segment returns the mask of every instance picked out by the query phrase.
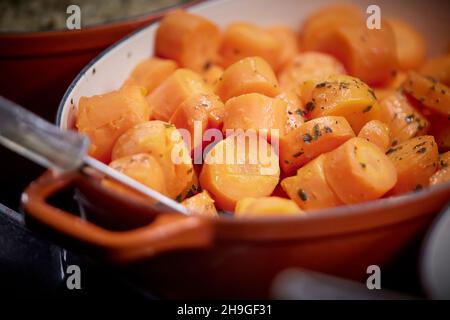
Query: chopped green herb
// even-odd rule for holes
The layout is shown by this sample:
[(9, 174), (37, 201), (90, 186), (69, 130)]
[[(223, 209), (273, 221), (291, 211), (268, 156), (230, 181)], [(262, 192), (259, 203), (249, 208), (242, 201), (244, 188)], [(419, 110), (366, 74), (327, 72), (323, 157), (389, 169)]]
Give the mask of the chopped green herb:
[(366, 164), (364, 163), (360, 163), (361, 166), (364, 170), (366, 168)]
[(298, 152), (294, 154), (293, 153), (293, 157), (297, 158), (297, 157), (301, 156), (304, 152), (302, 151), (300, 151)]
[(308, 199), (308, 197), (306, 193), (303, 189), (299, 189), (297, 193), (299, 197), (302, 201), (307, 201)]
[(365, 107), (362, 112), (365, 113), (369, 112), (372, 108), (372, 105), (368, 105), (370, 106)]
[(172, 128), (175, 126), (173, 124), (167, 123), (166, 125), (165, 123), (165, 128)]
[(306, 103), (305, 107), (308, 112), (311, 112), (314, 108), (315, 107), (314, 102), (310, 101)]
[(314, 140), (317, 140), (321, 135), (319, 124), (315, 124), (313, 127), (313, 132)]
[(415, 152), (423, 154), (424, 153), (427, 151), (426, 147), (423, 147), (421, 148)]
[(331, 128), (327, 126), (324, 127), (324, 132), (327, 133), (332, 133), (333, 132)]
[(391, 146), (396, 146), (398, 144), (398, 140), (393, 140), (391, 144)]
[(303, 116), (304, 116), (304, 115), (303, 111), (299, 108), (298, 107), (295, 111), (298, 115)]
[(322, 88), (326, 86), (327, 84), (327, 82), (323, 82), (318, 84), (317, 83), (316, 88)]
[(310, 143), (312, 140), (312, 136), (309, 134), (307, 133), (302, 136), (304, 137), (302, 137), (304, 142), (306, 143)]
[(176, 196), (175, 201), (179, 202), (179, 204), (182, 200), (182, 195), (180, 194)]

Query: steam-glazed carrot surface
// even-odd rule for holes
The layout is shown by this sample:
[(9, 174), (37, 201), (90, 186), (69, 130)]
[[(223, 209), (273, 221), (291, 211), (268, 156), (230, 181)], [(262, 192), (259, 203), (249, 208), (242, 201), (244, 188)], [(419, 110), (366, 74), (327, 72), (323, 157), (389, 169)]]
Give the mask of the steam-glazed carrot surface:
[[(138, 63), (118, 90), (90, 97), (81, 97), (77, 104), (76, 128), (89, 136), (91, 143), (89, 154), (125, 174), (181, 203), (193, 214), (210, 218), (226, 211), (242, 218), (298, 216), (318, 210), (360, 203), (417, 191), (429, 186), (448, 184), (450, 179), (450, 55), (446, 52), (427, 60), (424, 38), (411, 22), (392, 17), (381, 20), (381, 29), (368, 29), (363, 9), (349, 4), (334, 4), (315, 11), (304, 21), (298, 21), (299, 30), (283, 24), (271, 25), (232, 21), (221, 30), (214, 21), (179, 9), (163, 17), (156, 31), (155, 55)], [(104, 180), (103, 185), (123, 195), (146, 201), (143, 197), (112, 181)]]

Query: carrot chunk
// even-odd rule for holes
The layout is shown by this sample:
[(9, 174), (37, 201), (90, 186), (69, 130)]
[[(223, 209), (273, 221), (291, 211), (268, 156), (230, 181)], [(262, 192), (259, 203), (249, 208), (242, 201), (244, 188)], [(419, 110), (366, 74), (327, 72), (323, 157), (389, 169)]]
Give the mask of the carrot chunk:
[(330, 186), (342, 202), (346, 204), (353, 204), (376, 199), (381, 197), (393, 187), (397, 181), (397, 175), (395, 167), (386, 155), (375, 145), (361, 138), (354, 138), (349, 140), (333, 151), (327, 154), (324, 163), (324, 169), (326, 178)]
[(304, 123), (303, 125), (284, 136), (280, 137), (280, 164), (283, 171), (287, 174), (293, 174), (295, 170), (302, 166), (309, 161), (321, 154), (330, 151), (334, 149), (355, 135), (348, 122), (343, 117), (331, 116), (327, 116), (314, 119)]
[(425, 40), (421, 34), (417, 32), (413, 26), (404, 21), (399, 19), (390, 18), (385, 20), (391, 27), (395, 38), (397, 55), (400, 69), (405, 70), (414, 69), (422, 65), (425, 60), (426, 54), (426, 45)]
[(287, 26), (281, 25), (277, 25), (271, 27), (267, 29), (281, 44), (280, 53), (280, 69), (292, 60), (298, 52), (298, 43), (297, 36), (294, 30)]
[(419, 72), (424, 75), (432, 78), (437, 80), (441, 82), (447, 86), (450, 86), (450, 54), (446, 54), (434, 58), (429, 60), (420, 68)]
[(312, 210), (328, 208), (338, 206), (342, 204), (342, 202), (337, 196), (328, 184), (324, 171), (324, 165), (325, 155), (322, 154), (298, 170), (295, 176), (288, 177), (282, 180), (281, 183), (282, 188), (297, 205), (304, 210)]
[(259, 134), (263, 131), (267, 132), (267, 137), (270, 139), (273, 133), (278, 137), (284, 134), (284, 132), (286, 121), (286, 112), (287, 106), (285, 102), (279, 99), (269, 97), (256, 93), (251, 93), (242, 95), (229, 99), (225, 105), (225, 109), (223, 131), (225, 132), (229, 129), (241, 129), (246, 130), (250, 129), (254, 130)]
[(151, 94), (146, 97), (149, 104), (153, 109), (153, 117), (158, 120), (168, 121), (180, 104), (189, 97), (196, 94), (208, 94), (213, 92), (203, 80), (199, 74), (187, 69), (178, 69), (159, 85)]
[(172, 60), (156, 58), (150, 58), (143, 61), (136, 66), (133, 70), (131, 74), (124, 84), (125, 85), (136, 85), (144, 87), (147, 91), (147, 95), (149, 94), (158, 86), (170, 75), (176, 70), (177, 66), (176, 62)]
[(217, 60), (219, 45), (220, 47), (221, 36), (219, 28), (212, 22), (202, 17), (180, 10), (176, 10), (166, 15), (162, 20), (156, 32), (155, 49), (156, 55), (165, 58), (172, 59), (178, 62), (180, 66), (191, 69), (197, 72), (201, 72), (210, 64)]
[(386, 154), (394, 165), (397, 172), (398, 179), (396, 185), (390, 192), (390, 194), (394, 195), (412, 191), (428, 186), (430, 177), (436, 172), (438, 165), (438, 151), (437, 146), (432, 136), (421, 136), (406, 141), (396, 146), (389, 149)]
[(355, 133), (359, 133), (360, 129), (369, 121), (377, 119), (379, 111), (379, 105), (374, 94), (372, 89), (359, 79), (344, 75), (331, 76), (316, 84), (312, 90), (311, 96), (311, 100), (305, 104), (305, 108), (311, 118), (315, 118), (325, 116), (340, 116), (345, 117), (353, 129)]
[(272, 97), (279, 95), (280, 91), (277, 79), (271, 67), (266, 61), (259, 57), (249, 57), (238, 61), (227, 68), (224, 72), (216, 88), (217, 94), (221, 97), (224, 102), (233, 97), (247, 93), (260, 93)]
[(220, 98), (214, 94), (199, 94), (193, 95), (185, 100), (180, 105), (175, 111), (169, 121), (171, 123), (175, 125), (178, 129), (182, 128), (188, 130), (190, 134), (190, 149), (192, 150), (199, 147), (202, 147), (202, 138), (205, 131), (210, 128), (219, 128), (223, 125), (224, 111), (224, 105)]
[(381, 151), (385, 152), (390, 145), (390, 130), (388, 125), (380, 121), (376, 120), (372, 120), (365, 124), (358, 134), (358, 137), (365, 139), (379, 147)]
[(405, 91), (419, 101), (426, 107), (446, 117), (450, 117), (450, 88), (439, 82), (434, 79), (423, 76), (415, 72), (409, 72), (407, 78), (403, 84), (403, 87)]
[(248, 139), (245, 135), (232, 135), (216, 144), (208, 153), (205, 158), (205, 162), (200, 175), (200, 183), (202, 187), (210, 192), (218, 208), (231, 211), (234, 210), (237, 201), (246, 197), (258, 197), (269, 196), (273, 191), (278, 183), (280, 171), (279, 173), (278, 157), (275, 152), (265, 139), (259, 138)]
[(218, 217), (217, 211), (214, 204), (214, 202), (207, 190), (203, 190), (203, 191), (195, 195), (184, 200), (182, 203), (187, 209), (189, 214), (197, 215), (201, 216), (210, 217)]
[(279, 55), (283, 45), (271, 32), (252, 24), (239, 22), (229, 24), (224, 33), (220, 52), (223, 59), (223, 65), (227, 67), (236, 62), (246, 57), (259, 56), (268, 62), (272, 68), (276, 71), (281, 67), (282, 62), (282, 56)]
[(186, 147), (180, 134), (174, 125), (157, 120), (153, 120), (139, 124), (125, 132), (117, 141), (113, 148), (112, 155), (113, 160), (140, 153), (146, 153), (151, 155), (156, 158), (163, 171), (166, 183), (167, 191), (167, 195), (174, 199), (182, 200), (192, 189), (196, 190), (196, 178), (189, 152)]
[(127, 130), (137, 124), (149, 120), (151, 113), (151, 109), (145, 98), (145, 89), (137, 86), (127, 86), (119, 90), (100, 95), (89, 97), (81, 97), (79, 101), (76, 122), (76, 126), (79, 132), (83, 133), (89, 136), (91, 143), (89, 149), (89, 155), (103, 162), (107, 163), (110, 161), (112, 148), (119, 136)]

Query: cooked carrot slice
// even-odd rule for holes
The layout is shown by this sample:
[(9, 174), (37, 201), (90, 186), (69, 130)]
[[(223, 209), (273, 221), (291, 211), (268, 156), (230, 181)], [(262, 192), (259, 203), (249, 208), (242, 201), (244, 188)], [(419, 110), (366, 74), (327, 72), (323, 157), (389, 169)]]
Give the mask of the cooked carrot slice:
[(187, 209), (189, 214), (197, 215), (201, 216), (210, 217), (218, 217), (217, 211), (214, 204), (214, 201), (206, 190), (203, 191), (195, 195), (184, 200), (182, 203)]
[(204, 81), (213, 88), (214, 92), (219, 81), (223, 74), (224, 70), (221, 66), (217, 65), (212, 65), (206, 69), (202, 74)]
[(287, 174), (293, 174), (295, 170), (314, 158), (323, 153), (330, 151), (334, 149), (355, 135), (348, 122), (343, 117), (331, 116), (327, 116), (314, 119), (306, 122), (297, 129), (284, 136), (280, 137), (280, 164), (283, 171)]
[(450, 169), (448, 168), (444, 168), (446, 169), (442, 169), (433, 174), (430, 178), (429, 185), (435, 185), (444, 183), (450, 181)]
[(398, 179), (396, 184), (390, 193), (394, 195), (416, 190), (428, 186), (429, 178), (436, 172), (438, 165), (438, 150), (434, 138), (431, 136), (421, 136), (406, 141), (396, 146), (389, 149), (386, 153), (394, 165), (397, 172)]
[(190, 150), (203, 146), (202, 139), (203, 135), (207, 129), (214, 128), (221, 128), (224, 116), (224, 105), (220, 98), (214, 94), (210, 94), (199, 94), (193, 95), (185, 100), (180, 105), (175, 111), (169, 121), (171, 123), (175, 125), (178, 129), (182, 128), (188, 130), (190, 134)]
[(203, 189), (208, 190), (216, 202), (217, 207), (221, 209), (230, 211), (234, 210), (237, 201), (246, 197), (258, 197), (269, 196), (273, 191), (278, 183), (280, 171), (279, 173), (278, 157), (275, 152), (265, 139), (259, 138), (253, 139), (249, 139), (242, 135), (232, 135), (216, 144), (208, 153), (205, 158), (205, 162), (200, 175), (200, 183)]
[(327, 208), (338, 206), (342, 204), (342, 202), (337, 196), (328, 184), (324, 171), (324, 163), (325, 155), (322, 154), (308, 163), (297, 171), (297, 175), (285, 178), (280, 182), (283, 189), (296, 204), (304, 210), (311, 210)]
[(284, 131), (286, 122), (286, 114), (287, 104), (283, 101), (276, 98), (272, 98), (256, 93), (251, 93), (238, 96), (230, 99), (226, 102), (225, 107), (223, 130), (225, 132), (230, 129), (254, 130), (259, 134), (263, 131), (265, 131), (269, 140), (274, 133), (277, 137), (284, 135)]
[(187, 150), (182, 137), (174, 125), (157, 120), (153, 120), (139, 124), (125, 132), (117, 141), (112, 152), (112, 159), (115, 160), (127, 156), (140, 153), (146, 153), (154, 156), (162, 168), (165, 178), (168, 196), (181, 201), (189, 190), (196, 189), (196, 177), (193, 168), (189, 150)]
[(380, 100), (380, 105), (379, 120), (385, 123), (389, 126), (391, 135), (391, 140), (394, 147), (397, 144), (417, 136), (425, 134), (428, 130), (429, 126), (429, 121), (417, 110), (413, 106), (411, 101), (403, 94), (399, 91), (394, 91)]
[(166, 15), (162, 20), (156, 32), (155, 49), (156, 55), (161, 57), (175, 60), (183, 67), (199, 72), (203, 70), (210, 64), (217, 60), (219, 45), (220, 47), (221, 36), (219, 28), (213, 23), (205, 18), (180, 10), (176, 10)]
[(359, 133), (360, 129), (369, 121), (377, 119), (379, 111), (379, 105), (372, 89), (359, 79), (344, 75), (331, 76), (316, 84), (312, 90), (311, 96), (311, 100), (305, 104), (305, 108), (311, 118), (315, 118), (325, 116), (343, 116), (349, 122), (355, 133)]
[(393, 71), (396, 70), (398, 65), (395, 39), (394, 34), (389, 24), (382, 21), (381, 29), (368, 29), (365, 23), (354, 25), (345, 25), (337, 27), (318, 50), (328, 53), (334, 56), (342, 62), (349, 74), (362, 80), (370, 85), (381, 85), (390, 81), (393, 76)]
[(385, 152), (390, 145), (390, 131), (389, 127), (386, 123), (376, 120), (372, 120), (365, 124), (358, 134), (358, 137), (365, 139), (379, 147), (381, 151)]
[(296, 93), (292, 89), (291, 91), (283, 92), (279, 94), (279, 95), (275, 97), (285, 102), (287, 106), (286, 110), (286, 122), (284, 130), (285, 134), (286, 134), (300, 127), (305, 121), (305, 112), (301, 101)]
[(330, 5), (324, 7), (310, 15), (301, 26), (301, 50), (316, 50), (322, 47), (322, 43), (326, 41), (330, 34), (339, 26), (359, 24), (364, 22), (364, 17), (361, 9), (355, 6), (347, 4), (339, 4), (335, 5)]
[(283, 61), (281, 60), (280, 51), (282, 48), (282, 42), (280, 41), (270, 32), (250, 23), (237, 22), (229, 24), (224, 33), (220, 51), (223, 61), (224, 66), (227, 67), (236, 62), (246, 57), (259, 56), (268, 62), (272, 68), (276, 71), (280, 68)]
[(419, 72), (424, 75), (430, 77), (439, 81), (448, 86), (450, 86), (450, 54), (446, 54), (434, 58), (429, 60), (421, 67)]
[(158, 120), (168, 121), (180, 104), (189, 97), (196, 94), (207, 94), (212, 93), (211, 89), (203, 80), (199, 74), (187, 69), (179, 69), (174, 72), (155, 89), (151, 94), (147, 96), (147, 101), (153, 109), (153, 117)]
[(137, 86), (127, 86), (119, 90), (100, 95), (89, 97), (81, 97), (79, 101), (76, 122), (76, 126), (79, 132), (83, 133), (89, 136), (91, 143), (89, 149), (89, 154), (93, 157), (103, 162), (108, 163), (111, 157), (111, 152), (114, 144), (121, 134), (130, 128), (139, 123), (149, 120), (151, 113), (151, 109), (145, 98), (145, 89)]
[[(142, 153), (132, 155), (123, 157), (115, 160), (110, 163), (109, 166), (118, 171), (134, 179), (148, 187), (162, 194), (167, 195), (167, 185), (166, 187), (164, 172), (156, 158), (149, 154)], [(102, 181), (103, 185), (128, 196), (136, 197), (140, 200), (147, 201), (153, 204), (153, 200), (117, 182), (107, 179)]]
[(265, 197), (255, 198), (249, 197), (241, 199), (237, 202), (235, 209), (235, 216), (239, 218), (267, 217), (288, 216), (295, 216), (302, 215), (303, 211), (298, 207), (296, 203), (291, 200), (286, 199), (278, 197), (270, 196), (272, 197)]
[(450, 88), (439, 82), (434, 79), (426, 77), (415, 72), (409, 72), (407, 78), (403, 84), (403, 87), (405, 91), (419, 101), (426, 107), (447, 117), (450, 117)]
[(143, 61), (136, 66), (133, 70), (131, 74), (124, 84), (125, 85), (138, 85), (144, 87), (147, 91), (147, 95), (149, 94), (167, 78), (171, 74), (176, 70), (177, 66), (176, 62), (172, 60), (166, 59), (154, 58), (150, 58)]
[(227, 68), (224, 72), (216, 88), (217, 94), (221, 97), (224, 102), (233, 97), (247, 93), (260, 93), (272, 97), (277, 96), (280, 92), (277, 79), (270, 65), (260, 57), (249, 57), (238, 61)]
[(450, 167), (450, 151), (448, 151), (439, 155), (439, 161), (438, 168), (439, 170), (442, 169)]
[(300, 86), (306, 81), (312, 81), (316, 80), (319, 81), (331, 75), (341, 74), (345, 74), (345, 69), (341, 62), (332, 56), (324, 53), (310, 51), (301, 53), (295, 56), (293, 60), (280, 72), (279, 77), (280, 86), (284, 91), (288, 91), (292, 90), (298, 94), (300, 94)]
[(280, 70), (284, 66), (291, 61), (298, 52), (298, 43), (297, 36), (294, 30), (288, 26), (280, 25), (269, 27), (268, 30), (281, 44), (280, 55)]
[(415, 30), (413, 26), (404, 21), (399, 19), (390, 18), (385, 20), (392, 28), (395, 38), (397, 54), (400, 69), (405, 70), (414, 69), (420, 66), (425, 61), (426, 53), (426, 45), (425, 40), (422, 35)]
[(326, 155), (324, 163), (324, 170), (327, 181), (332, 189), (343, 203), (348, 204), (353, 204), (376, 199), (381, 197), (393, 187), (397, 181), (397, 175), (395, 167), (386, 155), (375, 145), (361, 138), (354, 138), (349, 140), (336, 149)]

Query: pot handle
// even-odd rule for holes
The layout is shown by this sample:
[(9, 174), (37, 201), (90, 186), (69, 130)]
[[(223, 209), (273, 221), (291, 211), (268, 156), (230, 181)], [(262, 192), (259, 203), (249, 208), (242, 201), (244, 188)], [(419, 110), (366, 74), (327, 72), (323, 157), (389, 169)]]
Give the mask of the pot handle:
[(27, 214), (31, 216), (39, 222), (71, 239), (104, 252), (112, 260), (123, 262), (131, 261), (178, 249), (203, 248), (210, 246), (213, 239), (212, 224), (210, 220), (193, 216), (187, 216), (176, 213), (169, 213), (159, 214), (151, 224), (127, 231), (111, 231), (53, 206), (46, 201), (51, 195), (73, 184), (79, 179), (88, 179), (77, 172), (68, 172), (60, 174), (48, 171), (29, 185), (22, 195), (21, 203)]

